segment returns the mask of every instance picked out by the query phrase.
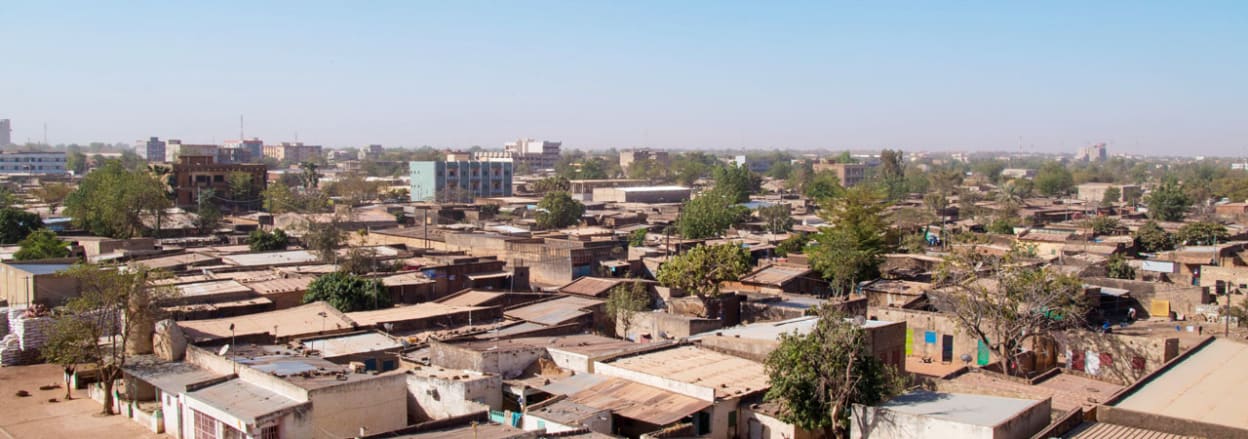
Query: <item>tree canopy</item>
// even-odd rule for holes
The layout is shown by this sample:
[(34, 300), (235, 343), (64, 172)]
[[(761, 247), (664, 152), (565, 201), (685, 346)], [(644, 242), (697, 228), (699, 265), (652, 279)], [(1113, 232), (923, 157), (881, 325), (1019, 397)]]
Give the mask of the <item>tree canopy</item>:
[(616, 335), (626, 339), (631, 328), (633, 317), (637, 314), (650, 308), (651, 298), (644, 282), (637, 281), (625, 281), (610, 290), (605, 306), (606, 315), (624, 331)]
[(1160, 186), (1151, 191), (1146, 198), (1146, 204), (1148, 208), (1150, 218), (1160, 221), (1180, 221), (1192, 203), (1190, 199), (1176, 179), (1171, 176), (1164, 179)]
[(842, 436), (848, 431), (852, 404), (874, 405), (905, 391), (905, 378), (893, 367), (884, 363), (872, 355), (868, 338), (864, 329), (846, 318), (832, 307), (825, 305), (819, 309), (819, 321), (809, 334), (783, 333), (778, 347), (769, 354), (765, 362), (770, 384), (766, 399), (780, 402), (780, 418), (805, 430), (824, 431), (827, 437)]
[(256, 252), (262, 252), (280, 250), (284, 250), (288, 242), (288, 237), (282, 229), (278, 228), (271, 232), (267, 232), (258, 229), (253, 231), (249, 235), (248, 244), (251, 251)]
[(43, 223), (39, 215), (10, 207), (0, 208), (0, 244), (9, 245), (17, 243), (27, 237), (30, 233), (43, 227)]
[(680, 235), (688, 239), (700, 239), (716, 237), (721, 235), (748, 215), (748, 209), (736, 203), (733, 196), (717, 189), (713, 189), (697, 196), (684, 204), (677, 221), (677, 225)]
[(1058, 162), (1048, 162), (1037, 171), (1034, 181), (1036, 189), (1042, 194), (1046, 196), (1057, 196), (1067, 194), (1074, 186), (1074, 179), (1069, 169), (1065, 166)]
[(154, 176), (144, 171), (129, 171), (118, 160), (108, 160), (103, 165), (86, 175), (76, 190), (65, 199), (65, 215), (72, 217), (75, 225), (96, 235), (124, 239), (139, 235), (143, 227), (142, 216), (145, 212), (158, 214), (172, 205), (163, 189), (163, 184)]
[(392, 305), (390, 298), (381, 282), (375, 279), (367, 279), (351, 273), (339, 271), (318, 277), (310, 284), (303, 298), (303, 303), (310, 303), (323, 300), (341, 312), (352, 312), (387, 308)]
[(715, 167), (711, 174), (715, 184), (714, 189), (734, 203), (741, 203), (749, 201), (749, 196), (759, 190), (761, 183), (760, 178), (752, 173), (745, 167), (734, 165)]
[(122, 368), (129, 362), (131, 354), (150, 351), (150, 337), (155, 322), (163, 313), (162, 304), (177, 294), (172, 288), (153, 286), (153, 281), (166, 277), (163, 272), (149, 270), (141, 265), (125, 270), (115, 266), (79, 265), (66, 270), (65, 275), (78, 281), (81, 294), (67, 302), (57, 317), (48, 343), (43, 349), (43, 357), (69, 368), (80, 363), (89, 363), (93, 365), (104, 388), (103, 414), (113, 414), (113, 387), (122, 377)]
[(1179, 229), (1175, 236), (1178, 241), (1188, 245), (1214, 245), (1219, 242), (1226, 242), (1229, 238), (1229, 234), (1225, 226), (1221, 224), (1212, 222), (1201, 221), (1186, 224)]
[(1137, 230), (1134, 237), (1136, 245), (1141, 251), (1150, 252), (1158, 252), (1173, 249), (1175, 245), (1175, 240), (1173, 236), (1162, 228), (1156, 221), (1149, 220)]
[(552, 229), (568, 227), (578, 224), (586, 209), (584, 205), (570, 196), (567, 192), (557, 191), (546, 194), (537, 206), (539, 210), (536, 215), (537, 227), (544, 229)]
[(667, 287), (680, 289), (699, 296), (715, 296), (719, 294), (720, 283), (724, 281), (734, 281), (749, 271), (750, 267), (749, 253), (739, 245), (731, 243), (714, 245), (699, 245), (683, 254), (672, 257), (661, 265), (657, 278), (660, 283)]
[(820, 214), (829, 224), (813, 236), (817, 244), (808, 248), (806, 252), (814, 269), (822, 273), (834, 291), (840, 294), (848, 294), (858, 282), (879, 278), (878, 267), (889, 248), (889, 241), (886, 237), (885, 204), (879, 193), (865, 186), (855, 186), (846, 191), (844, 196), (828, 202)]
[(69, 244), (59, 239), (55, 233), (47, 229), (40, 229), (29, 234), (26, 238), (19, 242), (20, 249), (13, 255), (14, 259), (21, 261), (54, 258), (63, 258), (70, 255)]
[(1007, 373), (1018, 373), (1017, 354), (1024, 349), (1028, 340), (1051, 331), (1078, 327), (1085, 321), (1088, 304), (1080, 280), (1073, 276), (1063, 274), (1030, 262), (1025, 252), (1017, 248), (1003, 256), (984, 255), (973, 246), (953, 252), (945, 258), (938, 271), (932, 298), (937, 308), (949, 314), (962, 330), (985, 345), (1005, 361)]

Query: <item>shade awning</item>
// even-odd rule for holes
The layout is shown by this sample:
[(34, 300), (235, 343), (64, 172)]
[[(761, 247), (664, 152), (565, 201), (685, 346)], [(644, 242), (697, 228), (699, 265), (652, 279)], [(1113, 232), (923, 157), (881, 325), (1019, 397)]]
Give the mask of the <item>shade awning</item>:
[(511, 277), (511, 273), (507, 272), (491, 272), (489, 273), (484, 273), (468, 274), (467, 277), (471, 280), (496, 279)]

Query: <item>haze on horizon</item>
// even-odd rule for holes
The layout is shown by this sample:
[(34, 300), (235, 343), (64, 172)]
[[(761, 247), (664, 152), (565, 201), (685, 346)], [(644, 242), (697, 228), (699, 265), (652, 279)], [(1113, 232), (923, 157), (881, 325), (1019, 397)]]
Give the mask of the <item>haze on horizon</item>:
[(8, 42), (0, 60), (0, 118), (13, 118), (13, 142), (40, 141), (47, 123), (50, 143), (129, 142), (150, 136), (217, 143), (238, 136), (238, 116), (246, 115), (247, 134), (272, 142), (298, 140), (334, 147), (380, 143), (388, 146), (497, 147), (520, 136), (562, 140), (566, 148), (622, 147), (969, 150), (1069, 152), (1090, 143), (1109, 142), (1112, 154), (1248, 156), (1248, 67), (1248, 3), (1229, 0), (1187, 3), (1105, 2), (889, 2), (786, 2), (782, 3), (714, 2), (84, 2), (12, 2), (6, 5), (0, 40)]

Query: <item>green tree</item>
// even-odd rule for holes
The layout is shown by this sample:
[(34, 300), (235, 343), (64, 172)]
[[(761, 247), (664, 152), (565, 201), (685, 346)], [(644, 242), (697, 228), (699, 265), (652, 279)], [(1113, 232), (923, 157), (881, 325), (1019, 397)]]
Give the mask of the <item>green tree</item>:
[(1116, 218), (1101, 216), (1097, 216), (1085, 221), (1083, 225), (1091, 229), (1095, 235), (1114, 235), (1118, 234), (1124, 229)]
[(1147, 196), (1145, 201), (1149, 211), (1149, 218), (1160, 221), (1180, 221), (1192, 203), (1190, 199), (1174, 177), (1167, 177), (1162, 183)]
[(905, 166), (903, 158), (903, 152), (899, 150), (883, 149), (880, 155), (881, 164), (879, 168), (879, 176), (886, 190), (888, 200), (896, 200), (905, 197), (908, 193), (908, 188), (905, 176)]
[(732, 226), (738, 223), (748, 215), (748, 209), (735, 203), (733, 196), (715, 189), (702, 194), (685, 203), (677, 220), (677, 227), (680, 235), (688, 239), (702, 239), (720, 236)]
[(1101, 207), (1111, 207), (1122, 198), (1122, 192), (1120, 188), (1116, 186), (1108, 186), (1102, 194)]
[(60, 240), (54, 232), (46, 229), (41, 229), (28, 234), (26, 238), (19, 242), (20, 249), (13, 255), (15, 259), (21, 261), (54, 258), (61, 258), (68, 257), (70, 252), (68, 243)]
[(252, 181), (252, 174), (246, 172), (236, 171), (227, 174), (226, 181), (231, 205), (250, 208), (256, 204), (255, 199), (257, 195), (257, 190)]
[(997, 234), (1014, 235), (1014, 228), (1018, 226), (1017, 221), (1012, 218), (995, 218), (987, 227), (987, 232)]
[(206, 188), (199, 191), (197, 199), (197, 207), (195, 220), (195, 224), (200, 234), (205, 234), (213, 232), (217, 229), (221, 222), (223, 215), (220, 209), (215, 202), (216, 192), (210, 188)]
[(1056, 162), (1048, 162), (1038, 170), (1034, 180), (1036, 188), (1043, 195), (1052, 197), (1064, 195), (1070, 191), (1074, 185), (1074, 180), (1070, 171), (1060, 163)]
[(300, 163), (299, 166), (302, 171), (301, 178), (305, 190), (318, 190), (320, 178), (319, 165), (315, 162), (309, 161)]
[(983, 255), (974, 245), (958, 250), (946, 257), (937, 271), (935, 286), (931, 296), (937, 308), (951, 316), (961, 329), (995, 353), (1004, 361), (1006, 373), (1013, 374), (1019, 372), (1017, 355), (1032, 338), (1043, 336), (1054, 331), (1080, 327), (1083, 323), (1089, 306), (1080, 279), (1029, 262), (1028, 255), (1021, 249), (1017, 248), (1003, 256)]
[(795, 168), (790, 161), (786, 160), (776, 160), (765, 174), (769, 177), (778, 180), (787, 180)]
[(1005, 168), (1005, 164), (998, 160), (984, 160), (973, 163), (972, 166), (972, 170), (975, 174), (983, 177), (994, 183), (999, 183), (1001, 179), (1001, 175)]
[(539, 193), (546, 193), (560, 191), (569, 191), (571, 188), (570, 180), (561, 176), (552, 176), (537, 181), (533, 183), (532, 188), (533, 191)]
[(323, 301), (341, 312), (353, 312), (380, 309), (392, 306), (391, 300), (380, 280), (372, 279), (367, 279), (351, 273), (339, 271), (321, 276), (308, 285), (308, 289), (303, 298), (304, 303)]
[(536, 222), (538, 227), (544, 229), (552, 229), (568, 227), (578, 224), (586, 209), (584, 205), (570, 196), (567, 192), (559, 191), (546, 194), (537, 206), (539, 210), (536, 215)]
[(829, 171), (822, 171), (815, 174), (810, 182), (805, 188), (803, 194), (808, 198), (818, 203), (822, 203), (829, 199), (837, 197), (843, 194), (845, 190), (835, 172)]
[(798, 165), (794, 166), (785, 182), (786, 189), (798, 193), (804, 193), (807, 186), (813, 182), (815, 174), (812, 161), (806, 160), (802, 160)]
[(649, 309), (652, 301), (645, 283), (638, 281), (627, 281), (619, 284), (610, 290), (605, 306), (606, 314), (611, 322), (616, 323), (623, 329), (623, 334), (616, 334), (622, 338), (627, 338), (634, 315)]
[(850, 427), (851, 409), (854, 404), (875, 405), (905, 391), (906, 379), (898, 371), (872, 355), (870, 338), (862, 327), (848, 320), (833, 307), (825, 305), (818, 310), (820, 318), (811, 332), (803, 335), (795, 333), (782, 333), (779, 346), (768, 355), (765, 365), (770, 385), (765, 399), (780, 402), (780, 419), (810, 431), (823, 431), (826, 437), (845, 437)]
[(41, 355), (45, 361), (62, 366), (64, 371), (65, 387), (65, 393), (64, 400), (72, 400), (72, 391), (71, 376), (74, 375), (79, 365), (93, 362), (96, 342), (90, 323), (86, 319), (63, 318), (57, 318), (52, 327), (52, 335), (46, 344), (40, 350)]
[(75, 225), (96, 235), (124, 239), (139, 235), (143, 226), (142, 217), (144, 213), (156, 214), (171, 206), (161, 183), (155, 176), (144, 171), (131, 171), (124, 168), (119, 160), (110, 160), (85, 176), (76, 190), (65, 199), (65, 214), (73, 219)]
[(726, 196), (734, 203), (741, 203), (749, 201), (749, 196), (758, 191), (762, 181), (746, 168), (742, 166), (730, 165), (713, 168), (712, 176), (715, 182), (715, 190)]
[(32, 194), (49, 205), (52, 212), (55, 213), (59, 205), (72, 193), (74, 189), (71, 185), (64, 183), (51, 182), (40, 185), (37, 189), (32, 190)]
[(87, 165), (87, 159), (86, 155), (78, 151), (72, 151), (66, 154), (66, 169), (73, 172), (76, 175), (81, 175), (86, 171)]
[(150, 270), (140, 264), (125, 270), (91, 265), (76, 265), (65, 272), (66, 276), (76, 280), (80, 286), (80, 295), (70, 300), (59, 312), (48, 342), (43, 349), (43, 356), (65, 366), (72, 362), (92, 363), (103, 388), (103, 415), (113, 415), (113, 388), (122, 378), (122, 370), (134, 354), (150, 351), (150, 338), (154, 323), (164, 314), (161, 305), (177, 294), (172, 288), (154, 286), (153, 282), (166, 277), (165, 273)]
[(41, 218), (36, 214), (10, 207), (0, 208), (0, 244), (9, 245), (14, 244), (24, 239), (34, 231), (42, 228), (43, 224)]
[(300, 210), (300, 204), (295, 195), (286, 184), (278, 182), (269, 186), (262, 194), (264, 210), (274, 214), (278, 214), (297, 211)]
[(630, 247), (641, 247), (645, 246), (645, 242), (648, 232), (648, 228), (639, 228), (629, 233), (629, 239), (628, 237)]
[(1148, 252), (1158, 252), (1173, 249), (1175, 245), (1174, 237), (1163, 229), (1155, 221), (1149, 220), (1136, 231), (1135, 238), (1136, 245), (1141, 251)]
[(321, 262), (337, 264), (338, 260), (337, 250), (341, 247), (347, 238), (340, 219), (337, 215), (332, 215), (327, 222), (310, 221), (307, 226), (307, 232), (303, 235), (302, 240), (306, 248), (316, 253)]
[(763, 223), (766, 230), (773, 233), (780, 233), (785, 232), (791, 229), (793, 221), (791, 215), (789, 204), (780, 203), (767, 206), (760, 207), (757, 211), (759, 219)]
[(1223, 225), (1216, 223), (1203, 221), (1199, 222), (1189, 223), (1180, 228), (1176, 235), (1177, 240), (1186, 245), (1213, 245), (1219, 242), (1225, 242), (1230, 238), (1227, 229)]
[(776, 245), (775, 252), (776, 256), (786, 256), (792, 254), (798, 254), (802, 253), (807, 245), (810, 241), (810, 237), (803, 233), (797, 233), (790, 236)]
[(675, 256), (663, 263), (656, 278), (663, 285), (672, 288), (676, 288), (701, 297), (716, 296), (720, 293), (720, 283), (726, 281), (735, 281), (750, 270), (749, 253), (739, 245), (731, 243), (714, 245), (700, 245), (683, 254)]
[(807, 250), (813, 268), (822, 273), (836, 293), (849, 294), (858, 282), (879, 278), (879, 266), (885, 253), (889, 250), (884, 212), (886, 205), (878, 192), (864, 186), (856, 186), (847, 190), (844, 196), (833, 200), (827, 204), (820, 214), (831, 226), (821, 228), (814, 238), (817, 244)]
[(1107, 274), (1110, 278), (1131, 280), (1135, 278), (1135, 270), (1122, 255), (1116, 253), (1111, 256), (1107, 264)]
[(263, 252), (279, 250), (284, 250), (288, 242), (288, 237), (282, 229), (278, 228), (271, 232), (266, 232), (258, 229), (253, 231), (249, 234), (248, 244), (251, 251), (256, 252)]

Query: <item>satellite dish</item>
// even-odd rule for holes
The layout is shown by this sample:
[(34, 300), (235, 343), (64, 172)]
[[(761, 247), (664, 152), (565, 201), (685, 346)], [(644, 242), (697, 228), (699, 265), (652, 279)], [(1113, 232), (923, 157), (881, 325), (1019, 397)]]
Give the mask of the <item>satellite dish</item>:
[(854, 323), (858, 326), (862, 326), (866, 323), (867, 319), (863, 316), (862, 315), (858, 315), (853, 318)]
[(225, 344), (227, 345), (223, 345), (218, 354), (220, 356), (224, 356), (228, 353), (230, 349), (230, 344)]
[(393, 323), (383, 323), (383, 327), (386, 331), (387, 332), (392, 332), (393, 330)]

